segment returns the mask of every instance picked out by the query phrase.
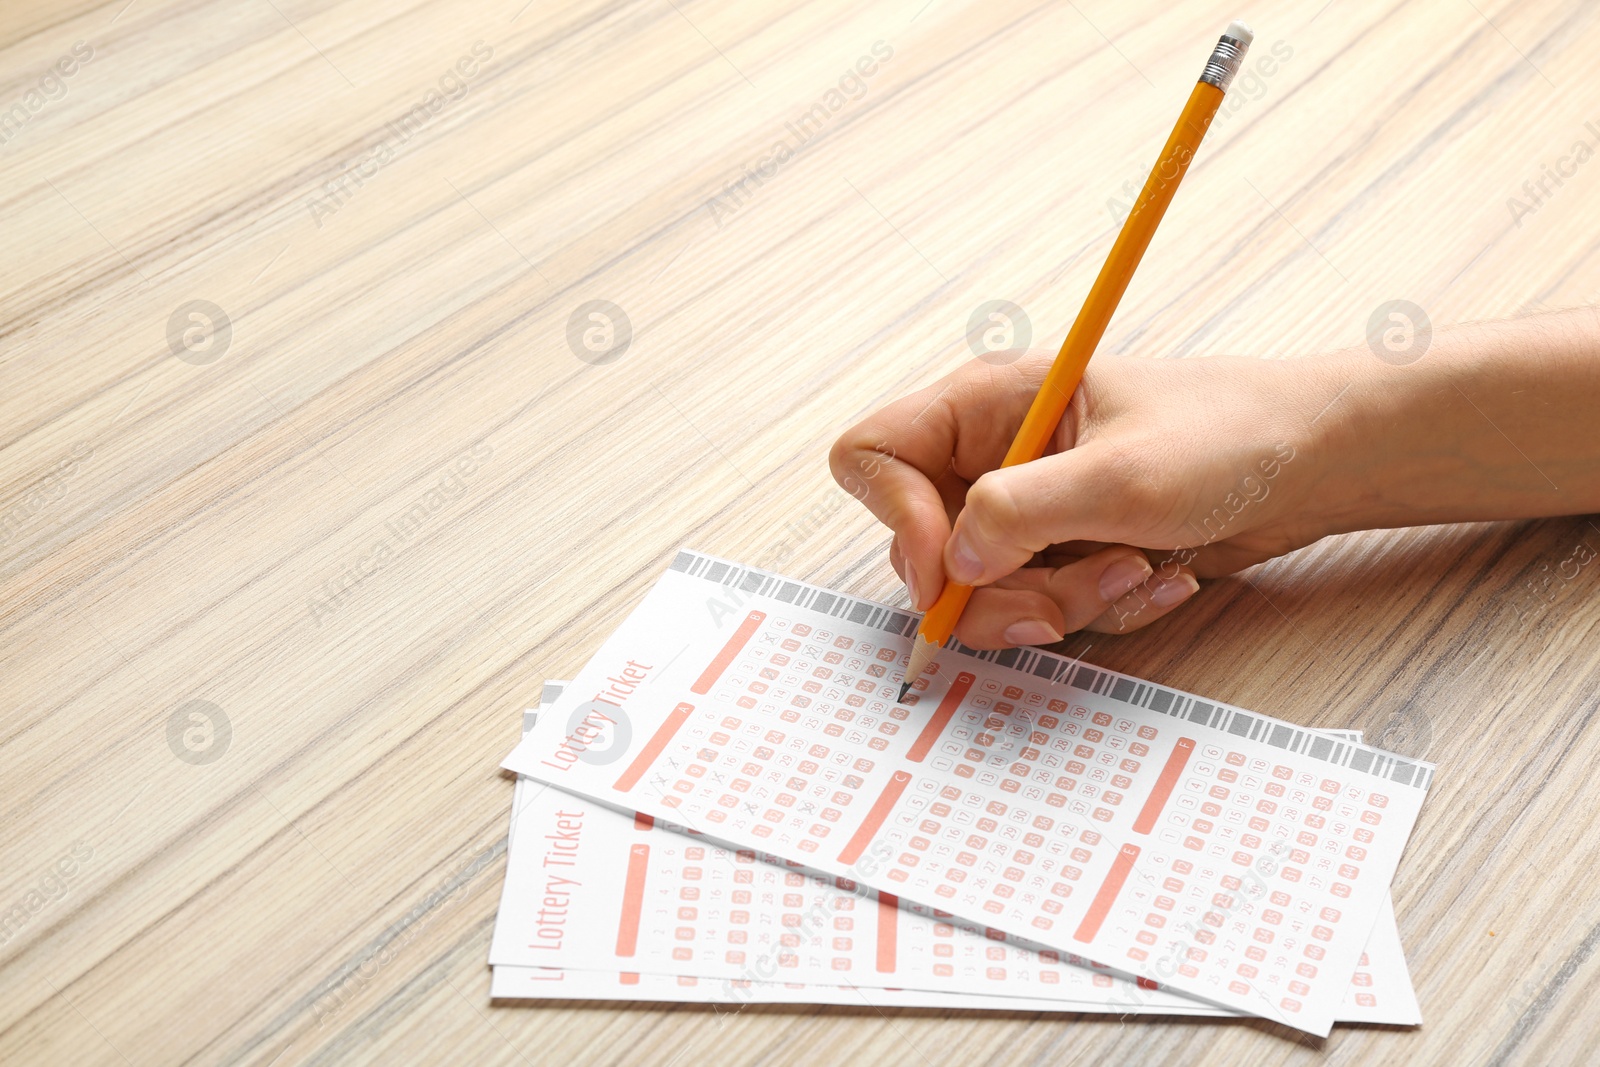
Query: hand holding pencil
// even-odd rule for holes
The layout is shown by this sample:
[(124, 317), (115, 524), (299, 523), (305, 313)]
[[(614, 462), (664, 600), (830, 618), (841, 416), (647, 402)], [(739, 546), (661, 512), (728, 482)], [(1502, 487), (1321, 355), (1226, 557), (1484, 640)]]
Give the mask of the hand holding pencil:
[[(1007, 468), (1042, 458), (1083, 376), (1084, 371), (1217, 110), (1254, 34), (1240, 22), (1233, 22), (1219, 40), (1095, 282), (1054, 363), (1050, 367), (1001, 465)], [(922, 621), (900, 694), (900, 700), (954, 631), (974, 589), (952, 576)]]
[[(1382, 336), (1345, 351), (1277, 360), (1226, 356), (1184, 359), (1103, 358), (1084, 370), (1072, 404), (1039, 439), (1037, 419), (1027, 448), (1040, 456), (1014, 462), (1019, 432), (1043, 396), (1074, 395), (1047, 354), (1022, 354), (1005, 366), (977, 359), (918, 393), (897, 400), (844, 433), (829, 457), (836, 478), (894, 532), (889, 557), (919, 611), (965, 597), (953, 634), (976, 649), (1050, 643), (1078, 630), (1126, 633), (1162, 618), (1198, 590), (1198, 577), (1222, 577), (1338, 533), (1379, 528), (1600, 513), (1600, 441), (1589, 431), (1600, 402), (1600, 310), (1582, 308), (1434, 332), (1424, 360), (1399, 366), (1381, 354)], [(1592, 554), (1575, 554), (1567, 564), (1579, 568)]]

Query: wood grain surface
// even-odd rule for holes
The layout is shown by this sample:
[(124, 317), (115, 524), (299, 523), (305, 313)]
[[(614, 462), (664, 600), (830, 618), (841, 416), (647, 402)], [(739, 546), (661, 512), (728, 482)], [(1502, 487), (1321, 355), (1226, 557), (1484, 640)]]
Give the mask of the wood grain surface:
[(497, 770), (544, 678), (572, 676), (683, 543), (866, 595), (901, 598), (881, 530), (828, 477), (826, 447), (863, 413), (973, 357), (968, 321), (989, 300), (1016, 303), (1037, 346), (1058, 343), (1200, 67), (1228, 18), (1250, 20), (1267, 66), (1237, 84), (1111, 328), (1101, 358), (1298, 354), (1364, 344), (1375, 308), (1409, 299), (1438, 326), (1600, 299), (1600, 166), (1574, 146), (1600, 146), (1600, 8), (1590, 0), (730, 0), (7, 0), (0, 17), (0, 1063), (17, 1064), (1584, 1063), (1600, 1037), (1600, 791), (1592, 769), (1600, 756), (1600, 528), (1586, 519), (1347, 535), (1205, 588), (1187, 607), (1144, 633), (1065, 644), (1093, 661), (1312, 726), (1351, 727), (1440, 769), (1393, 891), (1426, 1022), (1420, 1030), (1341, 1028), (1321, 1042), (1263, 1023), (867, 1010), (491, 1004), (485, 960), (502, 875), (511, 782)]

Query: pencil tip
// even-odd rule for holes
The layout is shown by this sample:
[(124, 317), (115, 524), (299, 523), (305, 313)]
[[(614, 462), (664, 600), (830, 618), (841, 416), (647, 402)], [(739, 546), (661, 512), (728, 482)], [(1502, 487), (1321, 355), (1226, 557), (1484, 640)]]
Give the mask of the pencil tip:
[(903, 703), (912, 687), (912, 681), (908, 679), (901, 687), (897, 699), (897, 703)]

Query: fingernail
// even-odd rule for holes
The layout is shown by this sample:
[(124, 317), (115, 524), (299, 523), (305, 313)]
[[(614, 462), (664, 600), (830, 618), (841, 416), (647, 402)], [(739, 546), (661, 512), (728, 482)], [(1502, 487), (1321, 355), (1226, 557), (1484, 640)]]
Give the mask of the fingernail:
[(1141, 554), (1120, 559), (1110, 564), (1102, 574), (1099, 583), (1099, 592), (1104, 602), (1111, 603), (1141, 584), (1151, 576), (1153, 570), (1146, 557)]
[(919, 589), (916, 572), (912, 563), (908, 558), (905, 562), (905, 582), (907, 589), (912, 609), (920, 609), (920, 602)]
[(1043, 620), (1035, 619), (1026, 619), (1012, 624), (1005, 630), (1003, 636), (1006, 641), (1013, 645), (1033, 645), (1054, 643), (1061, 640), (1062, 636)]
[(1178, 604), (1190, 597), (1199, 589), (1198, 582), (1191, 574), (1181, 573), (1172, 578), (1160, 580), (1151, 590), (1151, 599), (1157, 606), (1168, 607)]
[(950, 578), (961, 584), (970, 584), (982, 575), (984, 569), (982, 561), (973, 549), (965, 532), (959, 531), (955, 534), (950, 571)]

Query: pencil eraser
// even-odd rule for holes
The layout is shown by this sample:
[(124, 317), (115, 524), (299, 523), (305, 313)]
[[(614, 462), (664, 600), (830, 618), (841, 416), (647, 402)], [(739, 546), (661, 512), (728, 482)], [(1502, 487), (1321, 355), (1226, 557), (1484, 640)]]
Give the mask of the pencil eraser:
[(1233, 20), (1225, 31), (1223, 35), (1240, 41), (1247, 47), (1253, 42), (1254, 32), (1241, 20)]

